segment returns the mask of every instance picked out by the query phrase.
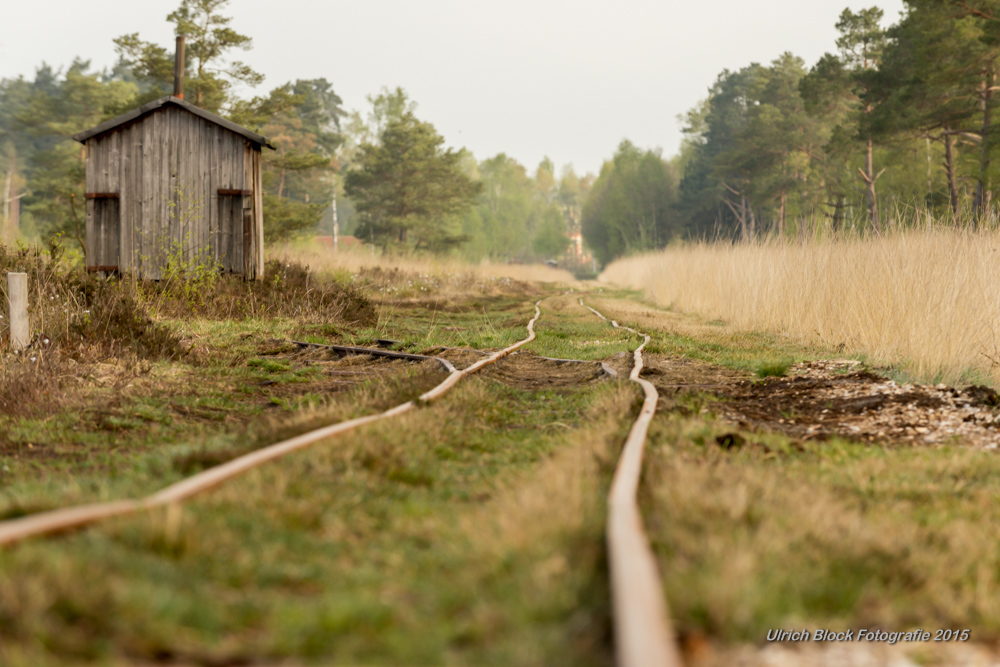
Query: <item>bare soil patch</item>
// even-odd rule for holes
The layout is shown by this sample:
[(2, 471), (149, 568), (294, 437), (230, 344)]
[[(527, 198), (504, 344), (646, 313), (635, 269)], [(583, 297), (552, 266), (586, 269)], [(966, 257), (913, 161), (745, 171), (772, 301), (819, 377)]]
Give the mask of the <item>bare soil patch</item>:
[(445, 348), (439, 347), (434, 347), (421, 350), (417, 353), (432, 356), (436, 356), (449, 360), (457, 369), (464, 369), (481, 360), (490, 354), (488, 351), (465, 348), (449, 347)]
[[(312, 347), (301, 348), (287, 341), (276, 339), (269, 339), (261, 342), (261, 349), (269, 353), (261, 358), (281, 365), (274, 368), (274, 378), (264, 378), (257, 381), (260, 385), (267, 388), (267, 396), (294, 397), (309, 394), (329, 394), (348, 390), (370, 381), (384, 381), (402, 374), (415, 363), (426, 366), (429, 372), (440, 367), (432, 361), (416, 362), (362, 354), (353, 354), (342, 356), (332, 349)], [(294, 379), (286, 380), (287, 375), (280, 366), (293, 373), (300, 373)]]
[(861, 369), (858, 362), (846, 360), (802, 362), (791, 367), (786, 377), (754, 379), (745, 374), (686, 359), (675, 359), (656, 356), (648, 361), (649, 370), (643, 373), (659, 387), (666, 400), (686, 392), (697, 391), (714, 396), (709, 409), (742, 428), (782, 433), (799, 441), (821, 441), (836, 437), (862, 441), (908, 445), (961, 444), (989, 449), (1000, 448), (1000, 395), (988, 388), (975, 386), (959, 389), (941, 384), (934, 386), (895, 382)]
[(580, 363), (551, 360), (530, 353), (516, 352), (496, 363), (485, 371), (485, 376), (513, 388), (535, 391), (550, 389), (576, 390), (582, 386), (597, 383), (609, 377), (601, 367), (600, 362), (586, 362)]
[[(655, 354), (645, 354), (642, 376), (655, 384), (661, 391), (661, 395), (667, 398), (682, 391), (699, 390), (712, 391), (729, 388), (748, 378), (747, 374), (693, 359)], [(631, 368), (632, 360), (627, 358), (627, 367)]]

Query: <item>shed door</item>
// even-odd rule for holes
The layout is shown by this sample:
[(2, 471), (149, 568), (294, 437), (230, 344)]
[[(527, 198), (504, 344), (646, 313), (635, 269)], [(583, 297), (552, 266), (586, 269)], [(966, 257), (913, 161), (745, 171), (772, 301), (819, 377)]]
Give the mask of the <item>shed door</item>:
[(87, 193), (87, 271), (118, 272), (120, 264), (120, 245), (121, 227), (119, 199), (117, 193)]
[(254, 275), (253, 252), (253, 215), (252, 206), (253, 198), (250, 191), (220, 189), (218, 194), (219, 210), (219, 234), (218, 261), (224, 271), (240, 274), (250, 277)]

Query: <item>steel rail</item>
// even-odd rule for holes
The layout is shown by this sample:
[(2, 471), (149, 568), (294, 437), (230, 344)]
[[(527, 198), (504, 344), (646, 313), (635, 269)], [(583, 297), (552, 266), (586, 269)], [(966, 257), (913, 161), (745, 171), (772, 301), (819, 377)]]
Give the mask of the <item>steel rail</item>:
[[(440, 364), (447, 372), (451, 373), (457, 370), (450, 361), (440, 357), (390, 351), (380, 349), (350, 346), (346, 346), (312, 343), (293, 340), (290, 342), (301, 348), (309, 347), (332, 350), (342, 357), (349, 355), (367, 355), (378, 357), (416, 361), (433, 360)], [(379, 339), (379, 343), (386, 339)]]
[(579, 303), (603, 320), (645, 339), (633, 353), (634, 365), (628, 379), (642, 386), (644, 397), (642, 408), (627, 437), (613, 479), (608, 498), (608, 516), (606, 526), (606, 539), (610, 566), (616, 662), (620, 667), (654, 666), (659, 667), (681, 667), (683, 663), (677, 648), (662, 584), (654, 555), (647, 539), (637, 501), (646, 436), (659, 398), (655, 385), (640, 377), (643, 367), (642, 351), (652, 338), (648, 335), (620, 325), (589, 306), (580, 298)]
[(535, 305), (535, 314), (527, 325), (527, 337), (479, 361), (465, 369), (452, 372), (438, 385), (417, 398), (380, 413), (333, 424), (252, 452), (182, 480), (141, 499), (129, 499), (69, 507), (35, 514), (0, 522), (0, 546), (6, 546), (32, 537), (79, 528), (103, 520), (137, 513), (155, 508), (174, 505), (196, 494), (212, 488), (246, 471), (270, 461), (307, 447), (325, 439), (383, 419), (398, 416), (439, 398), (452, 389), (461, 379), (487, 365), (492, 364), (535, 339), (534, 325), (541, 316), (540, 299)]
[(617, 377), (617, 372), (609, 365), (606, 362), (590, 360), (584, 360), (557, 358), (545, 357), (546, 356), (535, 355), (534, 358), (541, 359), (547, 361), (553, 362), (557, 365), (572, 364), (594, 364), (599, 366), (602, 372), (608, 377), (613, 379)]

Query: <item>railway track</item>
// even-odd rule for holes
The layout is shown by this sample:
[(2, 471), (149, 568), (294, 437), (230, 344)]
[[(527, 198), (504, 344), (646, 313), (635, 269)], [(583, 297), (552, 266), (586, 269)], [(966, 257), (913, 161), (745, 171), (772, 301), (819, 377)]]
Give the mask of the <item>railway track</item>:
[[(614, 625), (616, 662), (623, 667), (646, 665), (672, 667), (682, 665), (674, 640), (655, 560), (646, 537), (636, 499), (647, 432), (655, 411), (658, 395), (652, 384), (640, 377), (643, 367), (642, 353), (650, 337), (607, 318), (580, 298), (578, 304), (613, 326), (630, 332), (645, 339), (633, 352), (633, 368), (628, 378), (642, 387), (644, 396), (642, 408), (625, 441), (607, 500), (606, 543), (609, 556)], [(434, 360), (449, 374), (441, 383), (418, 397), (380, 413), (336, 423), (246, 454), (187, 478), (142, 498), (97, 503), (48, 511), (0, 522), (0, 548), (31, 538), (81, 528), (106, 520), (166, 507), (168, 524), (183, 502), (257, 467), (330, 438), (378, 421), (399, 416), (442, 397), (464, 378), (515, 352), (535, 339), (534, 326), (542, 316), (540, 300), (528, 325), (526, 337), (460, 370), (443, 358), (384, 351), (377, 352), (379, 356), (415, 361)], [(356, 348), (297, 343), (301, 346), (324, 347), (341, 354), (374, 353)], [(572, 359), (542, 358), (559, 365), (583, 363)], [(598, 362), (604, 375), (613, 379), (617, 374), (607, 364)]]
[[(143, 498), (97, 503), (37, 513), (11, 520), (0, 522), (0, 547), (13, 544), (30, 538), (84, 527), (101, 521), (165, 507), (170, 508), (191, 497), (214, 487), (260, 465), (308, 447), (328, 438), (386, 419), (407, 413), (422, 404), (431, 402), (443, 396), (465, 377), (517, 350), (535, 339), (534, 325), (541, 316), (540, 301), (535, 304), (535, 315), (527, 324), (527, 337), (478, 361), (465, 369), (459, 371), (443, 359), (435, 359), (451, 370), (445, 380), (416, 399), (403, 403), (381, 413), (353, 419), (317, 429), (308, 433), (265, 447), (194, 475)], [(409, 358), (417, 355), (394, 355)]]
[(643, 455), (649, 426), (654, 415), (659, 396), (653, 384), (640, 377), (643, 367), (642, 352), (651, 339), (648, 335), (620, 325), (584, 303), (582, 296), (578, 303), (601, 319), (643, 338), (643, 343), (633, 351), (633, 367), (628, 379), (642, 386), (644, 398), (640, 413), (630, 430), (617, 465), (608, 498), (608, 511), (606, 537), (610, 566), (616, 658), (620, 667), (638, 667), (648, 665), (664, 667), (680, 667), (682, 662), (676, 646), (661, 582), (653, 553), (647, 539), (637, 501), (637, 494), (641, 476)]

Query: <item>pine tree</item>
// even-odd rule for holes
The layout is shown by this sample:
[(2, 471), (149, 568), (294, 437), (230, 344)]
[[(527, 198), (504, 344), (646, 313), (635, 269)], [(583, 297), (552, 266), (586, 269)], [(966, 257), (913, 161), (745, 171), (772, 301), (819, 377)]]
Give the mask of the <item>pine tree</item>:
[(411, 111), (405, 111), (400, 118), (388, 121), (378, 143), (362, 143), (356, 157), (357, 168), (348, 173), (345, 180), (345, 192), (355, 205), (360, 219), (357, 235), (389, 249), (409, 249), (443, 251), (462, 243), (466, 238), (458, 229), (457, 217), (472, 206), (482, 187), (461, 170), (462, 152), (443, 148), (444, 140), (431, 124), (418, 120)]

